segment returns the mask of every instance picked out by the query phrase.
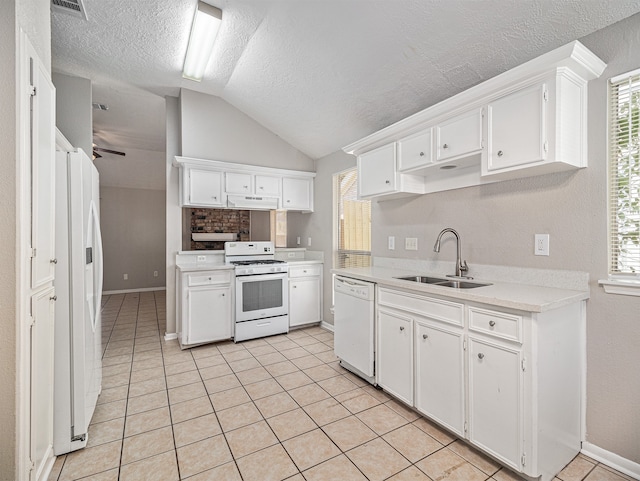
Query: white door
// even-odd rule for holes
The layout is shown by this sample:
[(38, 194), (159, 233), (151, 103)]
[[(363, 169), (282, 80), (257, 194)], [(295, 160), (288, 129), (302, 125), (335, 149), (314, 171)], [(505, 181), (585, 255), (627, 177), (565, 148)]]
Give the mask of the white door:
[(421, 412), (431, 417), (460, 436), (464, 438), (464, 360), (462, 331), (453, 331), (430, 325), (417, 321), (415, 334), (416, 356), (416, 408)]
[(186, 302), (188, 315), (183, 330), (183, 334), (186, 338), (184, 344), (195, 344), (231, 338), (231, 316), (230, 287), (203, 287), (188, 289)]
[(396, 191), (396, 144), (392, 143), (361, 155), (357, 159), (358, 178), (358, 197), (364, 197)]
[(476, 338), (469, 338), (469, 440), (516, 470), (521, 470), (521, 455), (523, 451), (522, 418), (522, 385), (521, 350)]
[(302, 325), (320, 321), (320, 277), (290, 280), (289, 285), (290, 289), (289, 294), (289, 320), (290, 326)]
[(413, 348), (412, 329), (413, 319), (390, 311), (378, 310), (378, 340), (377, 367), (377, 382), (384, 388), (408, 404), (413, 406)]

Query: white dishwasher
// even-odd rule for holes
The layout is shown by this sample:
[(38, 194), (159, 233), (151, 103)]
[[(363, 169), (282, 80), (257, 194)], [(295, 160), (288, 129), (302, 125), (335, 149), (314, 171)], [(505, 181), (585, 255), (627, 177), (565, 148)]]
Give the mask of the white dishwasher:
[(341, 365), (371, 383), (375, 384), (374, 371), (374, 308), (375, 284), (339, 276), (335, 276), (334, 281), (334, 352), (341, 360)]

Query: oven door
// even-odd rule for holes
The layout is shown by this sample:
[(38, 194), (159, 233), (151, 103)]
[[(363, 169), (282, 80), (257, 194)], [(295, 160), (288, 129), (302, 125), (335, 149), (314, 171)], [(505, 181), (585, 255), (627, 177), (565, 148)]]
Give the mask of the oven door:
[(240, 276), (236, 276), (236, 322), (252, 320), (284, 315), (288, 314), (288, 273), (280, 273), (278, 274), (271, 274)]

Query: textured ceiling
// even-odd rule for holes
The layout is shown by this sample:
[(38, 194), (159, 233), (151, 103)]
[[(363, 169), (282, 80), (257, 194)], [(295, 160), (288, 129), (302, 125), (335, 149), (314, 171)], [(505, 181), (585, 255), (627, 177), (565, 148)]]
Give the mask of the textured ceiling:
[(164, 95), (177, 95), (180, 87), (220, 96), (312, 158), (321, 158), (362, 137), (537, 56), (640, 11), (640, 0), (207, 0), (223, 10), (223, 22), (204, 81), (198, 83), (182, 79), (181, 71), (196, 0), (84, 0), (89, 21), (52, 12), (52, 60), (53, 70), (93, 80), (95, 102), (110, 104), (107, 112), (94, 112), (94, 132), (102, 147), (164, 151)]

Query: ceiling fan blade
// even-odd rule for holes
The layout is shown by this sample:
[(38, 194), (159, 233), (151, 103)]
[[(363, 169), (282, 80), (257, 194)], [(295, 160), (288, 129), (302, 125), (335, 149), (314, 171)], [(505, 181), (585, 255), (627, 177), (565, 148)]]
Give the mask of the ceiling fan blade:
[(127, 155), (123, 152), (113, 150), (104, 148), (96, 147), (94, 147), (94, 151), (99, 151), (107, 153), (112, 154), (123, 156)]
[(93, 158), (94, 160), (100, 158), (102, 158), (102, 154), (101, 156), (95, 149), (94, 147), (92, 154), (93, 154)]

